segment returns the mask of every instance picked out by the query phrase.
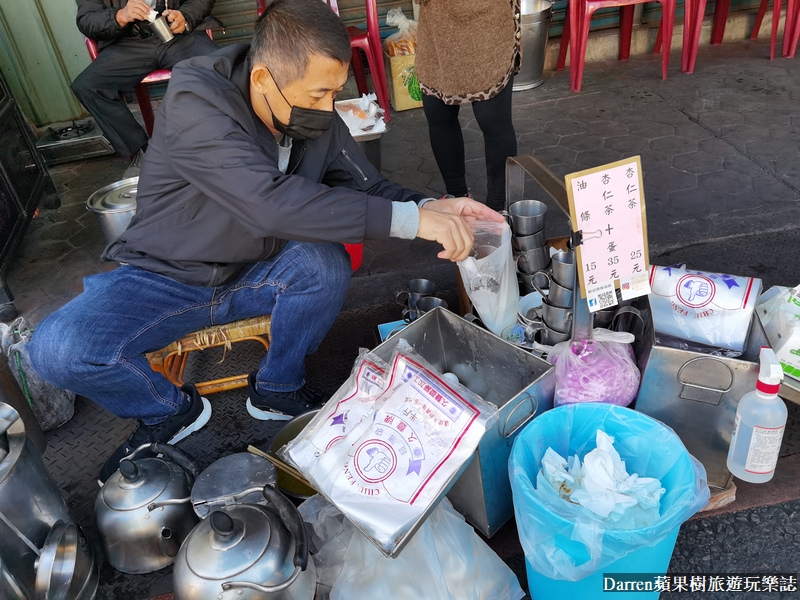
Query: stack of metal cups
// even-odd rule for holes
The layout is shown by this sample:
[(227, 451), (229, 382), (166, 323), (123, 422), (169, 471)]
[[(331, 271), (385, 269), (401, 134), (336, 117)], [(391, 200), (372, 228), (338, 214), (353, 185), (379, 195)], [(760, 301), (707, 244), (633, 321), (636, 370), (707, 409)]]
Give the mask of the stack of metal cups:
[[(533, 284), (534, 289), (542, 295), (542, 302), (541, 317), (544, 324), (538, 337), (542, 343), (550, 345), (568, 340), (571, 336), (573, 299), (575, 280), (575, 256), (573, 251), (559, 251), (552, 256), (549, 269), (536, 272)], [(548, 285), (547, 290), (538, 285), (538, 278), (546, 279)]]
[(436, 285), (433, 281), (425, 279), (413, 279), (408, 284), (407, 289), (398, 292), (395, 299), (397, 303), (404, 307), (402, 315), (404, 320), (409, 323), (429, 311), (437, 307), (448, 308), (447, 303), (443, 300), (434, 296), (436, 289)]
[(550, 263), (550, 256), (545, 229), (545, 215), (548, 207), (543, 203), (535, 200), (521, 200), (510, 205), (508, 211), (503, 213), (510, 221), (512, 232), (512, 245), (516, 255), (517, 271), (523, 287), (523, 295), (534, 291), (534, 278), (540, 288), (548, 286), (548, 281), (540, 276), (537, 277), (537, 273), (547, 269)]

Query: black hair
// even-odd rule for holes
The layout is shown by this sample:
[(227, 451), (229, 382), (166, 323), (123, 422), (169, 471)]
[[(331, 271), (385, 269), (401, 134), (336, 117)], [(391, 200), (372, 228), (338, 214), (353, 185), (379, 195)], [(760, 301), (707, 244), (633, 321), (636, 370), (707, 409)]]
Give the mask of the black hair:
[(309, 58), (313, 54), (336, 60), (347, 65), (351, 57), (350, 38), (342, 21), (323, 0), (273, 0), (268, 6), (256, 24), (249, 55), (251, 64), (262, 63), (266, 65), (279, 87), (284, 87), (305, 76)]

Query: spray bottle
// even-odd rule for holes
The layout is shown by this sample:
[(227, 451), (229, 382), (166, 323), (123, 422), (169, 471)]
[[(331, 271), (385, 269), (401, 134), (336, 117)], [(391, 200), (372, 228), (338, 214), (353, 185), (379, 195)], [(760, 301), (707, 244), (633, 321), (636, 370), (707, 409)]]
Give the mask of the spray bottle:
[(783, 375), (782, 367), (773, 350), (767, 347), (762, 347), (760, 353), (760, 368), (756, 390), (745, 394), (741, 399), (737, 408), (734, 427), (727, 459), (727, 466), (731, 473), (738, 478), (751, 483), (763, 483), (772, 479), (778, 458), (788, 413), (787, 409), (782, 399), (777, 395)]

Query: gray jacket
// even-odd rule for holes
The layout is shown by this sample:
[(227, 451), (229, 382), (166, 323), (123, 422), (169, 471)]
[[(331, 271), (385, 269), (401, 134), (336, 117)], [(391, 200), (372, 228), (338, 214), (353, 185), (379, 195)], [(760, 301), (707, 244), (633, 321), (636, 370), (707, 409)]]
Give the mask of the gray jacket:
[(104, 258), (135, 265), (191, 285), (214, 286), (231, 281), (245, 265), (276, 254), (287, 240), (355, 243), (388, 238), (392, 214), (391, 201), (418, 201), (424, 196), (383, 179), (359, 149), (342, 120), (335, 115), (332, 127), (317, 140), (294, 143), (286, 175), (278, 169), (278, 146), (274, 136), (252, 110), (249, 92), (249, 68), (246, 45), (231, 45), (212, 54), (183, 61), (174, 68), (168, 90), (156, 116), (154, 132), (143, 161), (137, 198), (137, 211), (127, 231), (105, 249)]

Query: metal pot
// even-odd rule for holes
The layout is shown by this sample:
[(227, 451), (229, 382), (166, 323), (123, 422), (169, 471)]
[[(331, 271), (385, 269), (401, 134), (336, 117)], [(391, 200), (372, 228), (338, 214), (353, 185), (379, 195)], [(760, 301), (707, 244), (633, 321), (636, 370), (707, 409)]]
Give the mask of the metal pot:
[(76, 524), (58, 521), (51, 530), (36, 562), (36, 600), (92, 600), (96, 591), (99, 577), (97, 565), (86, 541)]
[[(269, 447), (268, 454), (278, 458), (278, 451), (284, 446), (296, 438), (305, 428), (320, 410), (316, 409), (296, 416), (291, 419), (278, 431)], [(316, 490), (284, 470), (279, 470), (277, 474), (278, 487), (286, 495), (301, 502), (316, 494)]]
[(136, 211), (136, 201), (138, 185), (138, 176), (119, 181), (99, 189), (90, 196), (86, 203), (87, 210), (94, 212), (98, 218), (102, 231), (108, 243), (115, 241), (127, 228)]
[(214, 512), (193, 530), (182, 546), (175, 562), (173, 573), (176, 600), (313, 600), (317, 581), (314, 566), (309, 559), (305, 528), (300, 514), (290, 501), (272, 486), (267, 484), (261, 491), (269, 506), (254, 504), (236, 504), (224, 507)]
[(201, 518), (206, 518), (217, 508), (238, 502), (255, 504), (263, 501), (261, 491), (264, 485), (275, 483), (277, 478), (275, 467), (266, 459), (249, 452), (242, 452), (229, 455), (219, 459), (206, 468), (196, 479), (191, 492), (191, 503), (194, 511)]
[(40, 548), (44, 545), (52, 526), (59, 521), (71, 521), (66, 505), (58, 489), (48, 476), (40, 454), (36, 449), (18, 412), (7, 404), (0, 402), (0, 455), (4, 455), (0, 460), (0, 557), (4, 570), (10, 573), (29, 598), (34, 594), (36, 572), (34, 566)]
[[(155, 571), (172, 564), (181, 544), (199, 520), (188, 500), (197, 470), (188, 455), (167, 444), (156, 443), (142, 446), (120, 462), (120, 468), (103, 486), (95, 504), (96, 519), (109, 563), (117, 570), (128, 573), (145, 573)], [(160, 454), (169, 459), (159, 457), (134, 460), (136, 454), (147, 448), (156, 455)]]

